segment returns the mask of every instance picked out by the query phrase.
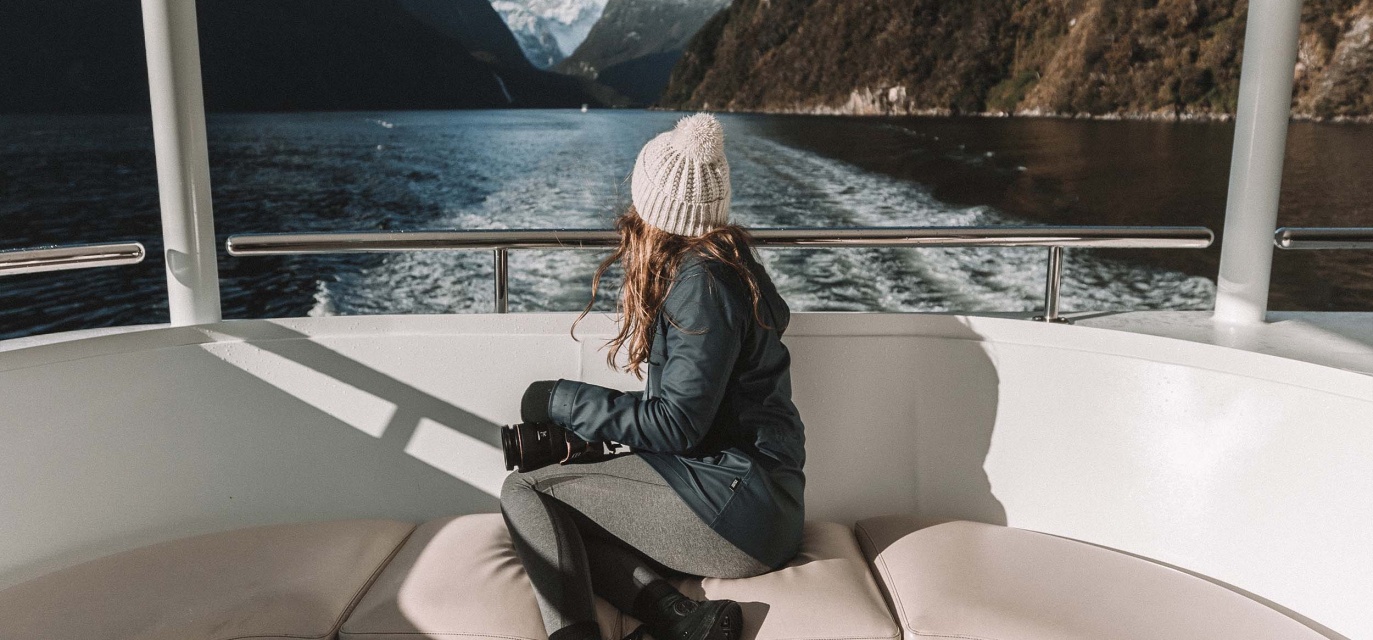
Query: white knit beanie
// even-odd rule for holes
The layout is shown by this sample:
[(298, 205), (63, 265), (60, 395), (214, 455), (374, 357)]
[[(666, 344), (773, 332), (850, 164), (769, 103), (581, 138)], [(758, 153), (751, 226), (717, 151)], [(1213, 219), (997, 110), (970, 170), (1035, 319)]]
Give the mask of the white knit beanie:
[(724, 154), (724, 135), (720, 123), (710, 114), (697, 114), (681, 119), (673, 130), (660, 134), (644, 146), (637, 158), (631, 180), (632, 201), (640, 217), (649, 225), (670, 233), (688, 236), (699, 236), (728, 223), (731, 191), (729, 166)]

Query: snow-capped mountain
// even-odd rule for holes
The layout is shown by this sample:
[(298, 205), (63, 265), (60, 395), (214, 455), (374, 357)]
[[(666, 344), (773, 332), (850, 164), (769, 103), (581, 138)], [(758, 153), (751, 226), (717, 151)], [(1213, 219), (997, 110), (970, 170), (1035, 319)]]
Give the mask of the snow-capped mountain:
[(602, 14), (608, 0), (492, 0), (491, 4), (508, 26), (531, 63), (540, 68), (547, 68), (561, 61), (572, 53), (585, 39)]
[[(730, 0), (609, 0), (600, 19), (575, 52), (555, 67), (556, 71), (592, 79), (638, 104), (654, 104), (661, 94), (685, 48), (708, 21), (730, 4)], [(769, 0), (758, 0), (766, 5)]]

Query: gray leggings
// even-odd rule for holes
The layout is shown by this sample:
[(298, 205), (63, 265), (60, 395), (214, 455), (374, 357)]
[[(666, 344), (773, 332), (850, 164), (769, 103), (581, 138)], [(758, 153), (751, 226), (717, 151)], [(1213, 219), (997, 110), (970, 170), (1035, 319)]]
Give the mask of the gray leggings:
[(549, 634), (578, 623), (596, 623), (593, 590), (623, 612), (630, 613), (642, 588), (670, 573), (725, 578), (753, 577), (770, 569), (732, 544), (704, 523), (648, 463), (633, 453), (594, 463), (550, 466), (527, 473), (512, 473), (506, 478), (501, 495), (502, 510), (517, 551), (533, 585), (545, 626)]

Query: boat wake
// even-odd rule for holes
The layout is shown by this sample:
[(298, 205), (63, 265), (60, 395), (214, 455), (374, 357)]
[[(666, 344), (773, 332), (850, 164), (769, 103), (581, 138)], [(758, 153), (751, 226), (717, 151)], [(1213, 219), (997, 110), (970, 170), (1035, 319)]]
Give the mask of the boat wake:
[[(1038, 309), (1042, 302), (1046, 263), (1044, 248), (980, 249), (778, 249), (759, 252), (782, 293), (794, 310), (1023, 312)], [(732, 217), (744, 226), (862, 227), (867, 226), (967, 226), (1025, 224), (988, 207), (958, 207), (936, 200), (924, 187), (785, 145), (751, 132), (748, 121), (735, 121), (731, 130), (730, 151), (735, 191)], [(588, 157), (569, 144), (509, 172), (496, 171), (497, 183), (479, 203), (456, 206), (433, 226), (466, 229), (563, 227), (606, 227), (626, 194), (623, 159)], [(392, 313), (488, 312), (493, 306), (492, 257), (488, 252), (432, 252), (389, 255), (376, 267), (339, 273), (336, 281), (320, 282), (312, 315)], [(1209, 307), (1215, 284), (1206, 278), (1118, 261), (1097, 250), (1067, 250), (1061, 303), (1064, 310), (1183, 309)], [(512, 311), (569, 311), (581, 309), (588, 299), (590, 277), (603, 253), (582, 251), (515, 251), (510, 258), (510, 307)], [(597, 306), (609, 309), (609, 295)]]

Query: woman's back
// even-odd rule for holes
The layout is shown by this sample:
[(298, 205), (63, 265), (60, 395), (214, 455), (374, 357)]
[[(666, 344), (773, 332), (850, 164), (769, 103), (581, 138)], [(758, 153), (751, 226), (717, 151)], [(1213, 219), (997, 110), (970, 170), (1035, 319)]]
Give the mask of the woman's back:
[[(657, 321), (645, 397), (719, 397), (700, 442), (683, 454), (645, 456), (674, 485), (689, 490), (684, 497), (708, 523), (767, 564), (775, 566), (791, 556), (798, 542), (803, 515), (804, 428), (791, 398), (790, 355), (780, 339), (790, 320), (790, 311), (763, 268), (748, 252), (743, 252), (759, 291), (756, 317), (747, 286), (729, 264), (693, 255), (683, 261)], [(749, 513), (747, 518), (729, 515), (741, 511)]]

